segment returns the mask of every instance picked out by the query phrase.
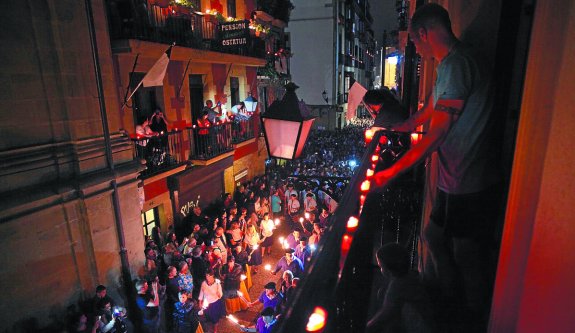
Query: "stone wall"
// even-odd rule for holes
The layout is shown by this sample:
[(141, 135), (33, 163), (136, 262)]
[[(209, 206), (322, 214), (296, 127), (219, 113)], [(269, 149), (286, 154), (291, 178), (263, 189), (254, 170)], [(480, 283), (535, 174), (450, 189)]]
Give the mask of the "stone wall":
[[(4, 33), (0, 37), (3, 60), (0, 64), (0, 157), (0, 210), (0, 283), (4, 288), (0, 303), (0, 331), (19, 332), (25, 326), (32, 332), (63, 317), (65, 308), (92, 294), (98, 284), (108, 285), (110, 294), (120, 303), (125, 304), (120, 287), (120, 249), (114, 205), (120, 213), (130, 271), (134, 274), (143, 262), (143, 240), (137, 190), (137, 177), (142, 168), (133, 161), (133, 152), (129, 138), (115, 131), (120, 128), (118, 112), (108, 112), (119, 108), (103, 0), (92, 0), (104, 96), (99, 100), (84, 1), (60, 0), (24, 0), (2, 5), (0, 27)], [(112, 131), (110, 139), (114, 171), (108, 166), (99, 101), (105, 103), (109, 127)], [(119, 205), (115, 205), (114, 195), (118, 196)]]

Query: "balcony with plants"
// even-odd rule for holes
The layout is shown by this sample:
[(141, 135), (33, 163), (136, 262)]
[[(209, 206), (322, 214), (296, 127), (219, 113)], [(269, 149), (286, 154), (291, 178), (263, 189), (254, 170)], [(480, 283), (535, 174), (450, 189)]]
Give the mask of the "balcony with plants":
[[(129, 1), (106, 1), (108, 16), (110, 36), (111, 40), (127, 40), (132, 39), (167, 44), (175, 43), (179, 46), (196, 49), (227, 53), (259, 58), (265, 58), (265, 41), (266, 31), (264, 27), (257, 28), (248, 20), (231, 17), (226, 17), (221, 13), (215, 10), (208, 10), (202, 11), (200, 0), (152, 0), (136, 3)], [(221, 41), (225, 37), (221, 31), (221, 26), (232, 22), (245, 22), (249, 32), (246, 47), (238, 48), (223, 47)]]

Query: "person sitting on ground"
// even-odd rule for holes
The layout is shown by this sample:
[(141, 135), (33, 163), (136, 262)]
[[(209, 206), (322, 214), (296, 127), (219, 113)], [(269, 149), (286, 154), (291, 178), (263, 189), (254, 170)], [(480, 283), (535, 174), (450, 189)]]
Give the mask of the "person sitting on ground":
[(379, 289), (378, 295), (383, 299), (380, 307), (367, 323), (367, 332), (436, 332), (435, 324), (430, 301), (416, 271), (410, 270), (410, 258), (407, 250), (397, 243), (390, 243), (381, 247), (375, 255), (382, 274), (390, 280), (386, 288)]

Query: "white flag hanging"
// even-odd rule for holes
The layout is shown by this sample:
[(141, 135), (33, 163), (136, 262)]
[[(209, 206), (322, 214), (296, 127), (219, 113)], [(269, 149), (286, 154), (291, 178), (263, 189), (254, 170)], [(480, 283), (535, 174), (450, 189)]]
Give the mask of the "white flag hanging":
[(367, 91), (368, 90), (356, 81), (351, 87), (349, 91), (348, 100), (346, 119), (349, 120), (356, 117), (356, 112), (357, 106), (361, 103), (363, 98)]
[(144, 87), (159, 86), (163, 86), (163, 81), (170, 59), (172, 47), (171, 45), (166, 52), (162, 54), (162, 55), (151, 68), (146, 74), (142, 80), (142, 84)]

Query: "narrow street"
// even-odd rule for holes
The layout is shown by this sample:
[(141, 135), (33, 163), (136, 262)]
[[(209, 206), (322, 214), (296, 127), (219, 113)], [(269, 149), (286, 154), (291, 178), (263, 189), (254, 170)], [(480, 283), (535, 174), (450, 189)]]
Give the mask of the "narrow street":
[[(285, 237), (290, 233), (281, 216), (280, 220), (283, 221), (278, 228), (274, 231), (275, 240), (271, 254), (263, 257), (262, 263), (257, 274), (252, 274), (252, 286), (249, 290), (249, 301), (255, 301), (264, 290), (263, 286), (269, 282), (276, 282), (279, 289), (279, 281), (281, 277), (279, 274), (274, 276), (271, 272), (265, 269), (266, 265), (270, 265), (272, 271), (277, 262), (284, 254), (284, 252), (279, 241), (279, 237)], [(245, 326), (250, 326), (254, 324), (263, 308), (263, 304), (258, 304), (244, 311), (241, 311), (231, 314), (238, 319), (239, 323)], [(239, 325), (226, 318), (222, 318), (218, 324), (218, 333), (224, 333), (241, 332)], [(203, 321), (201, 323), (205, 333), (213, 332), (213, 328), (211, 324)]]

